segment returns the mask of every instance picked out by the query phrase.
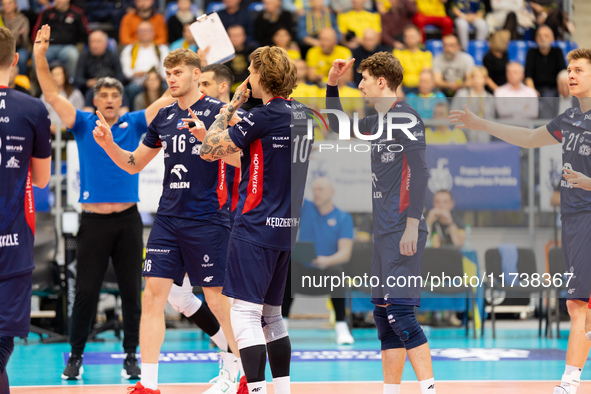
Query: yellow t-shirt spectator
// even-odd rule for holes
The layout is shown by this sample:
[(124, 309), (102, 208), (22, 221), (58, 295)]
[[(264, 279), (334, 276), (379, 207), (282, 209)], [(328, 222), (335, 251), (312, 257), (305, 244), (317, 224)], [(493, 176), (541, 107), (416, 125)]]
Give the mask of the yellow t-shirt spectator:
[(336, 45), (332, 53), (326, 56), (322, 51), (320, 47), (313, 47), (307, 52), (306, 59), (307, 66), (315, 68), (316, 74), (322, 75), (324, 83), (326, 81), (333, 62), (337, 59), (343, 59), (347, 60), (352, 58), (352, 54), (350, 50), (344, 46)]
[(448, 131), (447, 130), (443, 133), (436, 131), (434, 128), (428, 127), (425, 133), (425, 139), (427, 144), (463, 144), (467, 143), (466, 137), (462, 130), (454, 127)]
[(445, 10), (445, 6), (441, 0), (416, 0), (417, 8), (420, 13), (427, 16), (445, 17), (447, 15)]
[(408, 49), (402, 50), (395, 49), (393, 52), (394, 56), (399, 59), (404, 70), (403, 86), (413, 88), (418, 87), (420, 72), (424, 69), (428, 69), (432, 68), (433, 58), (431, 52), (419, 50), (411, 53)]
[(381, 34), (381, 18), (379, 14), (370, 12), (365, 10), (361, 11), (356, 11), (352, 10), (346, 13), (338, 15), (337, 20), (338, 27), (342, 35), (346, 35), (348, 31), (354, 32), (357, 38), (362, 39), (364, 34), (365, 30), (370, 28)]
[[(293, 90), (290, 96), (294, 98), (315, 98), (319, 97), (323, 94), (322, 90), (317, 85), (313, 85), (302, 82), (297, 85)], [(305, 101), (304, 104), (308, 104)]]

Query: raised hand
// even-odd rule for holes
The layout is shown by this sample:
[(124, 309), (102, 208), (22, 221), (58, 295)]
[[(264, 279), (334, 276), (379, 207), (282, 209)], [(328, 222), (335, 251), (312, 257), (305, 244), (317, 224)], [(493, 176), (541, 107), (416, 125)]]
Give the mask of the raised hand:
[(41, 57), (45, 57), (49, 46), (50, 39), (51, 29), (49, 25), (44, 25), (36, 32), (36, 37), (34, 42), (33, 51), (35, 58)]
[(237, 108), (248, 101), (248, 99), (250, 96), (250, 89), (248, 89), (248, 84), (250, 77), (247, 77), (245, 81), (237, 88), (231, 101), (233, 105)]
[(185, 127), (188, 128), (191, 133), (198, 139), (202, 142), (204, 141), (205, 135), (207, 131), (203, 122), (199, 120), (195, 113), (189, 108), (189, 111), (191, 115), (191, 118), (184, 118), (181, 120), (185, 123)]
[[(238, 123), (243, 119), (238, 116), (237, 112), (234, 112), (232, 119), (231, 118), (228, 124), (230, 126), (232, 126)], [(222, 115), (225, 111), (228, 106), (228, 104), (225, 104), (220, 110), (219, 114), (216, 115), (215, 118), (216, 119)]]
[(338, 79), (346, 73), (352, 65), (355, 60), (354, 58), (348, 61), (341, 59), (336, 59), (333, 63), (328, 75), (328, 84), (332, 86), (336, 86), (338, 82)]
[(587, 191), (591, 191), (591, 178), (581, 173), (565, 167), (563, 167), (563, 171), (566, 172), (563, 176), (573, 188), (580, 188)]
[(478, 130), (483, 129), (477, 123), (482, 119), (469, 110), (467, 106), (464, 106), (464, 110), (454, 110), (450, 111), (448, 118), (451, 123), (458, 127), (473, 130)]
[(97, 110), (96, 113), (99, 118), (100, 119), (96, 122), (96, 126), (93, 131), (93, 135), (96, 141), (103, 149), (107, 149), (113, 142), (113, 138), (112, 134), (111, 129), (101, 112)]

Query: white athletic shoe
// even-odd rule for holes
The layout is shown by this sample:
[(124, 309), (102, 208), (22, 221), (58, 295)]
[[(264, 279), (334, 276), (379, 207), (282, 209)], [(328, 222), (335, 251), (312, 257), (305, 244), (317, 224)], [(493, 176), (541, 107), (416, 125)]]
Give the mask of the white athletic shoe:
[(570, 394), (570, 390), (562, 386), (555, 386), (553, 393), (554, 394)]
[(355, 341), (350, 332), (348, 326), (346, 322), (337, 322), (335, 326), (335, 328), (337, 339), (337, 344), (340, 345), (350, 345), (354, 344)]
[(220, 369), (218, 375), (209, 381), (214, 385), (204, 392), (204, 394), (236, 394), (237, 390), (237, 385), (240, 368), (237, 358), (231, 353), (220, 351), (218, 353)]

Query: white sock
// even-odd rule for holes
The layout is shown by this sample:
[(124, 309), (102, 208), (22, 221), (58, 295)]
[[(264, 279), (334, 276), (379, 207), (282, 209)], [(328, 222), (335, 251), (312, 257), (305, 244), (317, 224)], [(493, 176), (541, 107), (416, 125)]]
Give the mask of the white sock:
[(422, 394), (434, 394), (436, 393), (435, 389), (434, 378), (430, 378), (419, 382)]
[(159, 364), (157, 363), (153, 364), (149, 363), (141, 363), (142, 374), (141, 375), (141, 384), (146, 388), (153, 390), (157, 390), (158, 380), (158, 370)]
[(383, 389), (383, 394), (399, 394), (401, 385), (399, 384), (384, 384)]
[(267, 394), (266, 383), (266, 381), (258, 381), (260, 382), (247, 383), (247, 385), (249, 393), (266, 394)]
[(276, 394), (290, 394), (290, 376), (284, 376), (286, 377), (273, 378), (274, 392)]
[(220, 327), (218, 331), (212, 337), (211, 335), (211, 339), (216, 345), (221, 350), (230, 352), (228, 345), (227, 339), (226, 338), (221, 327)]
[(564, 388), (570, 387), (571, 389), (570, 394), (576, 394), (577, 389), (580, 383), (580, 378), (582, 369), (578, 367), (570, 365), (566, 365), (564, 374), (561, 380), (561, 386), (566, 387)]

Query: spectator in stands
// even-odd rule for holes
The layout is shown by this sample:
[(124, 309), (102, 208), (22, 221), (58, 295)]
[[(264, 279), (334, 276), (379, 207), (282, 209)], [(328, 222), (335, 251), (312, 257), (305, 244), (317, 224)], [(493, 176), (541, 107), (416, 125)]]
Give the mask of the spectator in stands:
[(287, 52), (289, 56), (292, 60), (296, 60), (301, 59), (301, 54), (299, 48), (296, 43), (292, 39), (292, 35), (287, 29), (283, 28), (278, 28), (275, 32), (272, 37), (272, 44), (283, 49)]
[(338, 32), (335, 15), (323, 4), (323, 0), (310, 0), (309, 3), (310, 9), (305, 11), (298, 19), (297, 32), (297, 38), (304, 56), (309, 48), (320, 45), (318, 37), (320, 31), (325, 28), (333, 28), (337, 33), (337, 40), (340, 41), (340, 36)]
[[(60, 64), (54, 64), (50, 69), (53, 79), (59, 90), (59, 94), (67, 99), (73, 106), (76, 110), (82, 110), (85, 105), (84, 97), (81, 92), (72, 85), (69, 80), (69, 76), (66, 69)], [(57, 123), (61, 124), (60, 118), (58, 114), (46, 100), (43, 94), (41, 94), (40, 98), (48, 110), (51, 123), (50, 129), (53, 134), (55, 134), (57, 130)], [(66, 129), (65, 125), (62, 125), (62, 130)]]
[(249, 12), (246, 7), (241, 7), (241, 0), (222, 0), (226, 8), (217, 12), (224, 26), (227, 30), (234, 25), (239, 25), (243, 27), (248, 42), (252, 41), (253, 37), (253, 31), (252, 20)]
[(27, 63), (30, 57), (29, 44), (30, 24), (28, 18), (19, 11), (16, 0), (2, 0), (2, 7), (0, 13), (0, 27), (2, 24), (12, 32), (16, 39), (16, 50), (19, 55), (18, 68), (23, 74), (28, 75), (28, 67)]
[(455, 17), (456, 34), (458, 35), (462, 48), (466, 51), (468, 47), (469, 39), (469, 30), (470, 26), (473, 26), (476, 32), (476, 40), (484, 40), (488, 37), (489, 29), (484, 17), (485, 13), (485, 6), (483, 0), (453, 0), (452, 11)]
[(431, 237), (438, 236), (438, 241), (432, 241), (432, 246), (438, 244), (441, 246), (454, 246), (460, 248), (464, 246), (465, 238), (465, 226), (461, 217), (454, 212), (455, 202), (450, 191), (446, 190), (436, 191), (433, 197), (433, 207), (426, 216), (426, 221)]
[(24, 77), (23, 75), (19, 75), (19, 70), (18, 65), (11, 69), (11, 74), (10, 72), (8, 87), (10, 88), (26, 94), (31, 95), (31, 94), (28, 88), (27, 88), (21, 84), (17, 83), (17, 77)]
[[(403, 38), (403, 34), (404, 30), (407, 26), (412, 25), (412, 19), (417, 11), (416, 3), (412, 0), (390, 0), (390, 7), (387, 11), (381, 10), (379, 5), (377, 10), (381, 13), (382, 35), (382, 40), (383, 44), (396, 49), (404, 49)], [(376, 3), (377, 5), (382, 3)]]
[(404, 70), (404, 76), (402, 84), (405, 93), (416, 92), (418, 85), (420, 72), (424, 69), (431, 69), (433, 66), (433, 59), (432, 52), (421, 50), (421, 32), (415, 25), (409, 25), (404, 30), (404, 42), (406, 49), (400, 50), (395, 48), (393, 53), (395, 57), (399, 59)]
[(354, 49), (359, 46), (364, 34), (365, 30), (369, 28), (373, 29), (379, 33), (381, 33), (381, 19), (378, 13), (367, 11), (364, 7), (364, 0), (352, 0), (352, 9), (345, 13), (339, 14), (337, 17), (338, 28), (341, 34), (341, 42), (350, 49)]
[(361, 80), (361, 74), (357, 72), (358, 68), (362, 61), (377, 52), (387, 51), (388, 49), (380, 44), (380, 34), (372, 28), (369, 28), (364, 31), (363, 38), (361, 41), (361, 45), (352, 51), (352, 55), (355, 59), (354, 67), (354, 76), (355, 84), (358, 85)]
[[(354, 232), (352, 216), (336, 207), (333, 203), (334, 189), (331, 182), (328, 178), (322, 177), (315, 180), (312, 187), (313, 193), (313, 201), (305, 200), (301, 212), (299, 242), (313, 242), (318, 256), (312, 261), (293, 262), (306, 272), (305, 275), (336, 275), (341, 276), (343, 272), (343, 264), (348, 263), (351, 257), (354, 240)], [(336, 340), (338, 344), (353, 344), (354, 340), (346, 322), (346, 305), (344, 296), (334, 295), (331, 298), (336, 317)], [(287, 320), (292, 302), (291, 280), (288, 279), (283, 301), (282, 315)], [(290, 272), (288, 278), (292, 277)]]
[(316, 46), (310, 49), (307, 54), (306, 59), (309, 69), (309, 80), (315, 83), (326, 82), (330, 70), (335, 59), (351, 59), (352, 55), (349, 49), (343, 46), (337, 44), (337, 36), (335, 30), (331, 28), (325, 28), (319, 34), (319, 46)]
[(508, 30), (501, 30), (492, 34), (489, 43), (489, 50), (483, 59), (483, 66), (487, 69), (489, 76), (487, 79), (487, 90), (492, 93), (500, 86), (505, 84), (507, 82), (506, 75), (506, 67), (509, 62), (508, 53), (508, 47), (511, 35)]
[(191, 22), (187, 22), (183, 27), (182, 37), (173, 42), (170, 47), (170, 51), (180, 48), (188, 49), (196, 53), (198, 49), (194, 38), (192, 34), (189, 29)]
[(89, 35), (88, 42), (88, 48), (83, 51), (78, 61), (74, 82), (75, 86), (85, 94), (86, 102), (86, 107), (93, 107), (92, 101), (94, 97), (93, 88), (99, 78), (110, 76), (122, 82), (124, 79), (118, 54), (108, 49), (108, 37), (106, 33), (99, 30), (95, 30)]
[(276, 31), (282, 28), (287, 30), (291, 37), (294, 33), (295, 29), (292, 13), (281, 8), (281, 0), (263, 0), (264, 10), (254, 19), (254, 39), (262, 46), (269, 45), (273, 45), (272, 37)]
[(563, 39), (565, 33), (574, 34), (574, 26), (568, 19), (568, 15), (563, 10), (563, 0), (529, 0), (529, 4), (534, 12), (536, 19), (537, 26), (545, 25), (550, 27), (555, 37), (561, 40)]
[(443, 52), (434, 58), (433, 63), (433, 67), (435, 78), (435, 82), (438, 88), (449, 97), (453, 96), (456, 91), (466, 86), (466, 82), (467, 76), (474, 66), (474, 60), (470, 55), (461, 51), (457, 37), (453, 35), (447, 35), (443, 37)]
[(132, 80), (126, 88), (126, 92), (129, 102), (133, 104), (135, 96), (141, 92), (142, 88), (147, 72), (154, 69), (165, 79), (163, 62), (169, 51), (167, 45), (158, 45), (155, 41), (155, 35), (154, 28), (149, 21), (144, 21), (139, 24), (137, 31), (138, 41), (125, 47), (122, 51), (120, 56), (121, 60), (122, 70), (125, 77)]
[(554, 35), (552, 31), (549, 27), (544, 25), (539, 27), (536, 33), (536, 40), (538, 47), (529, 49), (527, 55), (525, 67), (526, 84), (530, 87), (536, 90), (541, 97), (556, 97), (558, 93), (557, 88), (556, 77), (561, 70), (566, 69), (565, 59), (561, 48), (551, 46), (554, 42)]
[(227, 64), (233, 73), (235, 82), (232, 91), (249, 76), (248, 68), (250, 63), (250, 54), (256, 49), (247, 43), (247, 36), (244, 27), (240, 25), (232, 25), (227, 29), (230, 40), (231, 41), (235, 51), (235, 57)]
[(196, 16), (191, 9), (192, 4), (191, 0), (178, 0), (177, 2), (178, 8), (177, 12), (169, 18), (167, 23), (168, 37), (168, 42), (172, 44), (176, 41), (184, 37), (183, 31), (186, 24), (189, 24), (194, 21)]
[(435, 105), (442, 102), (447, 104), (447, 101), (444, 94), (439, 91), (435, 91), (434, 75), (432, 69), (425, 69), (420, 72), (418, 86), (418, 93), (412, 92), (407, 95), (406, 102), (414, 108), (424, 120), (433, 118), (433, 113)]
[(143, 86), (143, 91), (135, 97), (133, 105), (133, 111), (139, 111), (145, 109), (153, 103), (158, 99), (164, 94), (163, 83), (163, 79), (157, 72), (152, 70), (148, 72), (144, 81)]
[(119, 43), (122, 45), (130, 45), (138, 41), (140, 22), (147, 21), (152, 25), (154, 30), (154, 40), (158, 45), (162, 45), (168, 43), (168, 35), (166, 23), (163, 15), (157, 12), (154, 4), (154, 0), (135, 0), (135, 10), (125, 15), (121, 21), (119, 32)]
[[(452, 100), (452, 109), (462, 109), (466, 106), (473, 112), (486, 119), (493, 119), (495, 116), (495, 110), (493, 102), (493, 96), (485, 90), (486, 81), (488, 74), (486, 68), (479, 66), (473, 68), (468, 75), (468, 86), (457, 91)], [(490, 142), (490, 136), (486, 133), (470, 131), (465, 134), (469, 142)]]
[(492, 31), (495, 31), (501, 29), (510, 31), (510, 40), (517, 40), (519, 37), (518, 30), (530, 29), (535, 27), (534, 16), (530, 9), (526, 5), (525, 0), (490, 0), (491, 11), (487, 13), (486, 18), (487, 23)]
[[(349, 11), (353, 8), (352, 0), (329, 0), (329, 5), (328, 3), (329, 8), (333, 10), (337, 15), (345, 13)], [(363, 3), (363, 8), (369, 11), (373, 9), (373, 4), (371, 0), (365, 0)]]
[[(292, 91), (291, 97), (298, 98), (315, 98), (321, 96), (320, 90), (318, 86), (314, 84), (309, 84), (307, 80), (308, 72), (308, 67), (305, 60), (301, 59), (295, 62), (297, 71), (297, 83), (296, 87)], [(305, 105), (310, 105), (312, 101), (304, 100)]]
[(64, 65), (70, 75), (74, 75), (79, 56), (79, 52), (76, 46), (79, 43), (85, 43), (89, 32), (86, 19), (83, 10), (70, 5), (70, 0), (54, 0), (54, 6), (46, 9), (39, 16), (32, 35), (36, 36), (37, 31), (44, 25), (49, 25), (51, 29), (51, 34), (53, 41), (47, 53), (47, 58), (50, 63), (58, 59)]
[(445, 4), (448, 0), (416, 0), (417, 8), (417, 12), (413, 18), (413, 22), (421, 31), (423, 35), (423, 43), (426, 39), (425, 25), (434, 25), (440, 28), (444, 37), (453, 33), (453, 28), (454, 24), (452, 19), (446, 14)]
[[(519, 62), (511, 62), (507, 65), (506, 74), (507, 83), (496, 89), (494, 93), (495, 101), (495, 105), (498, 117), (502, 119), (534, 119), (538, 117), (538, 96), (536, 91), (523, 83), (525, 77), (524, 68)], [(568, 84), (567, 86), (567, 94), (568, 92)]]

